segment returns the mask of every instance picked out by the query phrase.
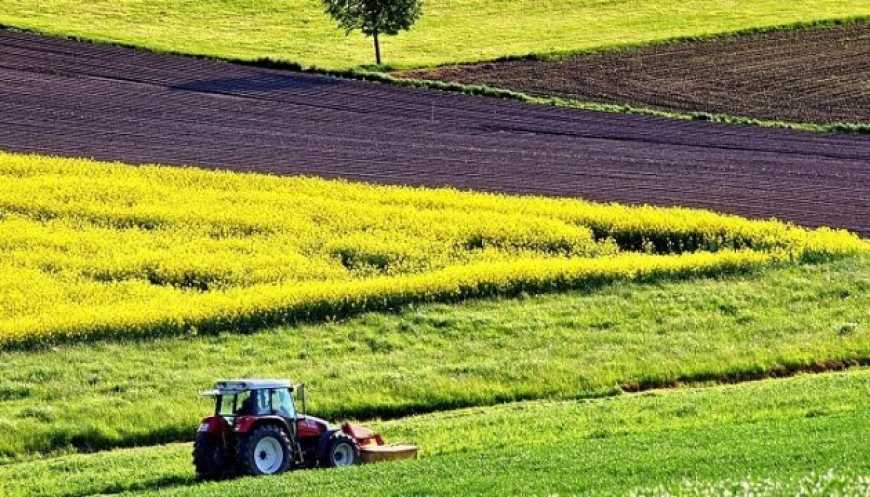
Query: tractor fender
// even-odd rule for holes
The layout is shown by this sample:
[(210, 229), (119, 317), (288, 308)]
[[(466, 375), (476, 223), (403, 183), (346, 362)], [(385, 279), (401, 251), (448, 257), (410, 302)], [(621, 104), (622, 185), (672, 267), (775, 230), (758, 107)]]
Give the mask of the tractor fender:
[(311, 416), (305, 415), (297, 418), (296, 423), (298, 437), (308, 439), (315, 437), (319, 438), (324, 432), (328, 431), (330, 427), (328, 422), (322, 419)]
[(233, 431), (238, 434), (246, 434), (258, 427), (267, 424), (276, 424), (286, 431), (287, 434), (293, 436), (295, 432), (287, 421), (287, 420), (280, 416), (238, 416), (234, 422)]
[(197, 432), (206, 433), (223, 434), (230, 431), (231, 429), (227, 421), (222, 416), (212, 416), (203, 418)]

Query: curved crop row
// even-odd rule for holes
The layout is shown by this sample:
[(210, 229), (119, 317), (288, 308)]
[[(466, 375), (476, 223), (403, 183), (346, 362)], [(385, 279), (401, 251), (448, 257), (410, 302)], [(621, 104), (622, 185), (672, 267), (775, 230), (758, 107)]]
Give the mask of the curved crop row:
[(757, 267), (774, 261), (811, 260), (867, 250), (866, 243), (846, 231), (808, 230), (776, 221), (756, 221), (691, 209), (603, 205), (576, 200), (469, 193), (454, 190), (374, 186), (301, 177), (290, 178), (155, 167), (134, 167), (77, 160), (0, 153), (0, 347), (89, 337), (176, 334), (227, 329), (248, 330), (276, 324), (325, 319), (423, 301), (449, 301), (469, 297), (585, 287), (616, 280), (706, 275)]

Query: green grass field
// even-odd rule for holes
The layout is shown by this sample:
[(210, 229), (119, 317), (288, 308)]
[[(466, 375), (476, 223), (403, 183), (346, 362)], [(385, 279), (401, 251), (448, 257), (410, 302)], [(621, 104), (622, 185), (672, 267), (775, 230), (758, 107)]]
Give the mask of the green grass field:
[(803, 369), (811, 370), (870, 360), (870, 255), (827, 263), (775, 269), (748, 275), (643, 284), (623, 282), (595, 290), (513, 299), (471, 301), (458, 306), (428, 305), (393, 314), (369, 314), (345, 322), (275, 330), (251, 335), (224, 335), (137, 341), (82, 343), (43, 350), (0, 352), (0, 453), (7, 458), (31, 457), (34, 453), (148, 444), (190, 439), (199, 418), (211, 409), (197, 394), (219, 377), (274, 376), (309, 382), (309, 406), (314, 414), (331, 417), (372, 418), (523, 400), (605, 396), (642, 387), (667, 386), (686, 381), (709, 382), (739, 380)]
[(341, 495), (597, 495), (782, 496), (867, 496), (870, 471), (870, 445), (865, 442), (870, 436), (870, 410), (865, 400), (870, 392), (870, 369), (708, 388), (650, 392), (588, 401), (526, 402), (445, 412), (381, 423), (375, 426), (394, 440), (414, 441), (425, 449), (419, 460), (332, 470), (307, 470), (279, 476), (201, 484), (194, 481), (189, 443), (66, 456), (0, 466), (0, 494), (9, 497), (66, 497), (126, 492), (130, 495), (190, 496)]
[[(75, 497), (99, 494), (144, 496), (374, 495), (595, 495), (744, 497), (870, 495), (870, 269), (867, 253), (809, 264), (774, 263), (748, 272), (691, 279), (650, 278), (642, 282), (617, 281), (559, 293), (467, 301), (457, 304), (413, 304), (392, 313), (368, 313), (343, 321), (280, 327), (245, 335), (233, 328), (217, 335), (104, 337), (0, 351), (0, 497)], [(399, 69), (530, 54), (549, 54), (616, 47), (782, 25), (870, 15), (870, 0), (702, 0), (633, 2), (580, 0), (427, 0), (423, 19), (412, 32), (384, 40), (385, 62)], [(327, 69), (353, 69), (372, 61), (370, 43), (358, 33), (346, 38), (322, 13), (318, 0), (0, 0), (0, 24), (57, 34), (134, 45), (156, 50), (247, 60), (267, 58)], [(309, 412), (323, 417), (364, 419), (392, 440), (421, 444), (421, 458), (417, 461), (209, 483), (195, 482), (188, 443), (210, 404), (196, 394), (220, 377), (287, 377), (307, 384)], [(820, 373), (776, 380), (746, 381), (803, 372)], [(40, 299), (26, 295), (20, 301), (33, 306)]]
[[(649, 42), (687, 36), (700, 36), (733, 31), (870, 14), (870, 0), (795, 0), (786, 5), (777, 0), (683, 0), (648, 0), (640, 2), (579, 0), (427, 0), (423, 20), (410, 32), (384, 40), (385, 63), (404, 68), (495, 59), (503, 56), (583, 50)], [(370, 42), (358, 33), (346, 38), (324, 14), (317, 0), (55, 0), (0, 0), (0, 24), (98, 40), (131, 44), (158, 50), (243, 59), (269, 58), (323, 68), (344, 69), (373, 63)]]

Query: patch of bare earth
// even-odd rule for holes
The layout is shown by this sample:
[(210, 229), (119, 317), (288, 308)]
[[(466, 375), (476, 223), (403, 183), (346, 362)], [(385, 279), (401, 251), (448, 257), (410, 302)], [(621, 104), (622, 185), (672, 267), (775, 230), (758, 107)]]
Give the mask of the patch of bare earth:
[(540, 95), (562, 96), (596, 102), (630, 104), (671, 110), (709, 112), (797, 122), (832, 123), (837, 122), (870, 123), (870, 24), (859, 23), (840, 27), (789, 30), (647, 47), (631, 51), (586, 55), (555, 61), (522, 60), (476, 64), (406, 72), (405, 77), (454, 81), (469, 84), (482, 84)]
[(133, 164), (156, 163), (294, 175), (302, 174), (390, 184), (444, 186), (487, 191), (579, 197), (597, 201), (697, 207), (761, 218), (776, 217), (809, 226), (834, 225), (870, 236), (870, 135), (813, 133), (575, 110), (307, 74), (150, 53), (118, 47), (74, 42), (0, 30), (0, 150), (126, 161)]

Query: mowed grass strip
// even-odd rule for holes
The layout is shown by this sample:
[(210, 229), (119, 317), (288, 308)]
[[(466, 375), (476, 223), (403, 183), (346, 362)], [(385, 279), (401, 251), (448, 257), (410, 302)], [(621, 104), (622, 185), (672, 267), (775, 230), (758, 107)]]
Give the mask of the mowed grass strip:
[[(369, 314), (341, 323), (295, 327), (242, 336), (229, 332), (221, 335), (139, 341), (67, 345), (40, 351), (0, 352), (0, 455), (14, 460), (39, 454), (191, 440), (200, 418), (212, 408), (198, 393), (223, 377), (283, 377), (308, 384), (308, 406), (313, 414), (337, 419), (387, 417), (528, 399), (565, 399), (614, 395), (623, 391), (693, 382), (728, 382), (866, 363), (870, 357), (870, 256), (861, 256), (827, 263), (780, 268), (749, 275), (647, 284), (619, 283), (596, 290), (507, 299), (472, 301), (459, 306), (431, 305), (409, 308), (397, 314)], [(439, 452), (428, 444), (426, 452)]]
[[(496, 59), (503, 56), (572, 51), (637, 44), (679, 37), (692, 37), (800, 22), (870, 15), (870, 0), (796, 0), (786, 10), (778, 0), (738, 0), (725, 3), (712, 0), (652, 0), (631, 3), (584, 0), (427, 0), (423, 17), (413, 31), (383, 40), (386, 63), (405, 68)], [(347, 37), (324, 15), (319, 0), (268, 0), (253, 2), (245, 0), (4, 0), (0, 9), (0, 24), (41, 30), (50, 33), (135, 45), (158, 50), (251, 60), (267, 58), (332, 69), (345, 69), (372, 63), (373, 57), (369, 40), (358, 34)]]
[(775, 221), (755, 221), (698, 210), (597, 204), (578, 200), (482, 194), (445, 189), (386, 187), (301, 177), (282, 177), (162, 167), (136, 167), (79, 160), (0, 154), (0, 346), (21, 348), (73, 340), (252, 331), (268, 326), (334, 319), (373, 310), (387, 310), (418, 302), (451, 302), (473, 297), (597, 287), (614, 281), (683, 278), (748, 271), (775, 262), (802, 262), (868, 252), (869, 244), (844, 230), (808, 230)]
[(662, 494), (661, 487), (676, 495), (736, 495), (727, 491), (749, 486), (760, 496), (795, 495), (800, 484), (817, 492), (803, 495), (863, 495), (870, 475), (870, 448), (860, 441), (870, 436), (870, 412), (865, 401), (870, 389), (870, 375), (865, 368), (844, 373), (815, 375), (711, 388), (651, 392), (590, 401), (522, 402), (487, 408), (466, 409), (379, 423), (374, 426), (392, 440), (414, 441), (423, 448), (420, 460), (333, 470), (311, 470), (273, 477), (200, 484), (195, 481), (190, 459), (190, 444), (177, 444), (53, 458), (0, 466), (0, 492), (9, 497), (70, 497), (94, 494), (130, 492), (134, 495), (223, 496), (304, 495), (587, 495)]

